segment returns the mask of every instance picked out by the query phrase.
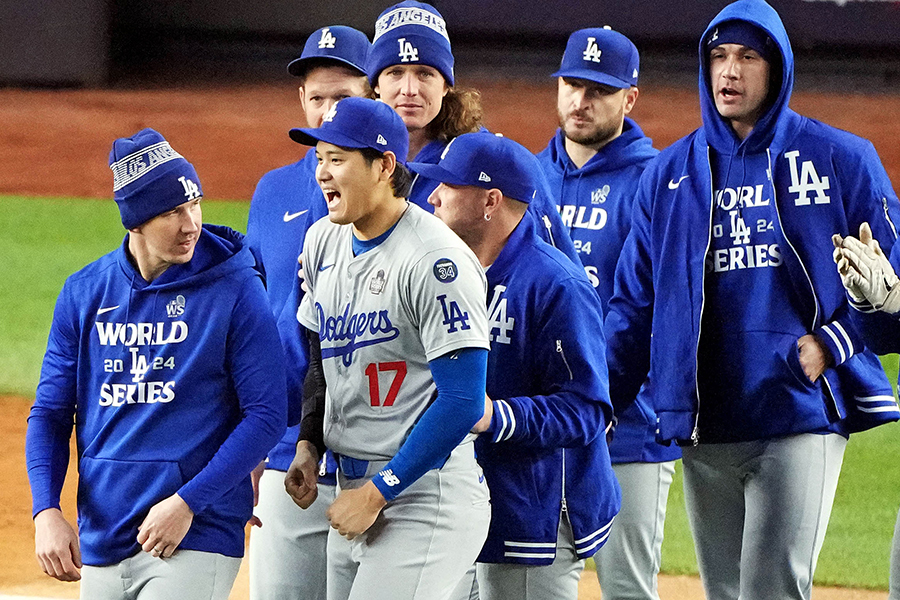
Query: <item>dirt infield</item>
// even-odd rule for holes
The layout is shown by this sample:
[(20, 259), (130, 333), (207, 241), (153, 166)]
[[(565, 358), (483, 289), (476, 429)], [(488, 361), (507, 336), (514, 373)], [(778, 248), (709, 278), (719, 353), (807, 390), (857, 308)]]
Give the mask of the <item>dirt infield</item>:
[[(112, 140), (151, 125), (163, 133), (197, 168), (208, 199), (249, 199), (260, 176), (270, 169), (297, 160), (304, 150), (287, 137), (288, 128), (300, 125), (302, 118), (295, 92), (287, 84), (205, 89), (102, 91), (81, 90), (61, 91), (0, 90), (0, 194), (46, 195), (76, 197), (111, 197), (111, 177), (106, 160)], [(872, 140), (895, 183), (900, 181), (900, 137), (900, 97), (797, 93), (792, 104), (796, 110)], [(474, 81), (465, 83), (482, 90), (487, 126), (519, 141), (535, 151), (544, 147), (555, 129), (555, 86), (518, 82), (491, 84)], [(665, 147), (700, 124), (695, 91), (667, 88), (643, 89), (633, 115), (659, 148)]]
[[(112, 181), (106, 160), (112, 140), (150, 125), (159, 130), (196, 166), (209, 199), (249, 199), (260, 176), (270, 169), (297, 160), (304, 149), (291, 142), (285, 131), (303, 123), (295, 93), (287, 82), (284, 86), (269, 85), (173, 90), (69, 90), (59, 91), (0, 89), (0, 190), (0, 194), (110, 198)], [(34, 559), (29, 496), (23, 458), (25, 419), (30, 402), (23, 398), (0, 398), (0, 565), (0, 594), (77, 597), (77, 587), (53, 581), (41, 574)], [(900, 182), (900, 97), (852, 94), (796, 93), (792, 105), (798, 111), (872, 140), (896, 186)], [(465, 83), (482, 90), (487, 126), (539, 151), (555, 129), (555, 89), (554, 85), (511, 82), (495, 84), (471, 80)], [(644, 89), (633, 115), (661, 149), (700, 124), (695, 91), (665, 88)], [(661, 595), (668, 600), (703, 597), (696, 577), (661, 577)], [(844, 590), (816, 590), (818, 600), (883, 598), (885, 594)], [(582, 578), (582, 600), (600, 597), (593, 572)], [(70, 517), (74, 515), (73, 467), (63, 502)], [(246, 574), (242, 571), (233, 598), (247, 598)]]

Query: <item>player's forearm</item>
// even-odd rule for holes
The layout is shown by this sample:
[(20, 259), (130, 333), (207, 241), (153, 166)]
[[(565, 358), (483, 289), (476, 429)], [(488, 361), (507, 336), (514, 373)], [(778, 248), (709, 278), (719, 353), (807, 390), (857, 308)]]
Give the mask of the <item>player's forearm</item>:
[(379, 474), (374, 477), (373, 481), (386, 500), (391, 500), (429, 470), (440, 466), (481, 417), (484, 410), (484, 389), (486, 377), (487, 350), (475, 348), (467, 348), (458, 352), (450, 361), (447, 356), (431, 361), (431, 371), (438, 389), (438, 396), (424, 413), (394, 457)]
[(72, 417), (65, 412), (34, 406), (29, 417), (25, 445), (27, 469), (32, 492), (33, 506), (33, 516), (46, 509), (60, 507), (60, 497), (69, 461), (69, 440), (72, 429)]
[(298, 441), (307, 441), (315, 447), (319, 457), (325, 453), (324, 434), (324, 423), (326, 383), (322, 363), (319, 336), (315, 333), (309, 332), (310, 363), (303, 389), (303, 416), (301, 420)]
[(531, 448), (542, 448), (549, 449), (567, 447), (586, 446), (605, 429), (606, 422), (603, 403), (575, 391), (563, 391), (555, 394), (526, 397), (513, 397), (493, 400), (494, 412), (490, 427), (485, 433), (493, 443), (509, 442), (525, 445)]

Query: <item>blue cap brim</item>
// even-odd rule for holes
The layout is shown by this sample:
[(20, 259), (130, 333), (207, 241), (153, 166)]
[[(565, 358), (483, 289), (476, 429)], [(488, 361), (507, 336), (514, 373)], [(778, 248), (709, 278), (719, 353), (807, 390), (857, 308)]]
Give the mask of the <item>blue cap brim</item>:
[(412, 162), (406, 165), (409, 170), (430, 179), (452, 185), (484, 187), (478, 183), (471, 182), (460, 177), (443, 168), (440, 164), (435, 164)]
[(293, 141), (302, 144), (315, 147), (319, 141), (330, 143), (343, 148), (356, 148), (360, 149), (369, 147), (367, 144), (360, 142), (341, 133), (336, 131), (325, 131), (315, 128), (294, 128), (289, 131), (289, 135)]
[(360, 76), (366, 76), (366, 72), (357, 65), (347, 60), (337, 56), (323, 55), (318, 55), (299, 58), (295, 59), (288, 64), (287, 69), (289, 74), (298, 77), (302, 77), (307, 73), (309, 63), (314, 60), (323, 61), (333, 61), (341, 66), (345, 66), (355, 71), (359, 72)]
[(609, 86), (622, 89), (632, 87), (632, 83), (612, 76), (604, 73), (600, 73), (589, 69), (574, 69), (570, 70), (561, 70), (552, 74), (552, 77), (558, 77), (582, 79)]

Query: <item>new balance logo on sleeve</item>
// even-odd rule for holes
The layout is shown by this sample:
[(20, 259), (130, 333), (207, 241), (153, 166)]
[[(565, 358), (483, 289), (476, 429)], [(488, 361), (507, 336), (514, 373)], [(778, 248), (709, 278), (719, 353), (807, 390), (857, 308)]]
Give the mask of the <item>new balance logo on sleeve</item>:
[(389, 470), (380, 471), (379, 476), (383, 479), (384, 483), (390, 487), (392, 487), (401, 483), (398, 477), (394, 475), (392, 469), (387, 469)]

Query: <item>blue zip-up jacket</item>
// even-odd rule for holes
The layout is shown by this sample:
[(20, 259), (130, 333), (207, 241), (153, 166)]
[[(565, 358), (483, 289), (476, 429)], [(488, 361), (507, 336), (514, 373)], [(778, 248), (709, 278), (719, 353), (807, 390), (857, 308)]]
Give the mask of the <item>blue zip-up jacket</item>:
[(172, 266), (150, 284), (145, 281), (127, 256), (128, 235), (121, 247), (68, 277), (57, 302), (26, 439), (26, 456), (33, 497), (33, 514), (58, 506), (68, 458), (68, 444), (74, 417), (79, 461), (78, 526), (83, 563), (98, 566), (114, 564), (138, 552), (137, 528), (154, 504), (177, 492), (196, 515), (179, 548), (241, 557), (244, 549), (244, 527), (252, 513), (252, 493), (249, 473), (277, 441), (286, 426), (286, 397), (283, 361), (278, 336), (255, 259), (240, 234), (223, 226), (204, 225), (191, 262)]
[(490, 428), (476, 440), (477, 455), (491, 489), (492, 516), (487, 540), (477, 561), (497, 563), (551, 564), (555, 556), (559, 518), (569, 518), (580, 558), (590, 557), (604, 544), (620, 505), (620, 490), (612, 470), (604, 432), (613, 414), (608, 398), (601, 311), (598, 300), (581, 269), (538, 237), (533, 216), (527, 212), (488, 271), (488, 308), (491, 348), (488, 358), (487, 392), (495, 407)]
[[(543, 169), (559, 209), (563, 224), (573, 240), (588, 277), (598, 294), (605, 314), (609, 299), (612, 295), (615, 268), (630, 227), (634, 197), (640, 176), (648, 164), (659, 152), (652, 147), (652, 142), (632, 119), (625, 117), (622, 133), (602, 148), (580, 168), (575, 167), (565, 150), (565, 133), (559, 129), (546, 148), (537, 157)], [(633, 462), (663, 462), (680, 458), (680, 450), (675, 446), (657, 444), (656, 439), (656, 418), (652, 408), (640, 397), (623, 411), (617, 408), (615, 434), (609, 448), (613, 464)]]
[[(538, 231), (542, 239), (560, 250), (576, 264), (580, 264), (577, 252), (560, 219), (553, 196), (537, 160), (535, 160), (533, 170), (535, 177), (535, 183), (538, 190), (536, 196), (529, 203), (528, 210), (535, 218), (540, 225)], [(429, 212), (434, 213), (434, 207), (428, 203), (428, 198), (441, 182), (427, 178), (415, 173), (411, 191), (408, 199)], [(433, 140), (424, 146), (415, 157), (416, 163), (437, 164), (449, 143), (442, 140)], [(482, 131), (488, 131), (482, 127)]]
[[(303, 382), (309, 363), (308, 348), (305, 335), (294, 317), (303, 291), (299, 290), (298, 260), (308, 228), (319, 218), (328, 214), (322, 191), (314, 177), (318, 161), (313, 147), (300, 161), (268, 172), (260, 179), (253, 196), (248, 216), (247, 241), (261, 259), (266, 275), (267, 290), (271, 308), (276, 318), (285, 354), (289, 397), (289, 422), (293, 423), (299, 420)], [(287, 428), (282, 438), (269, 454), (266, 467), (286, 472), (294, 456), (299, 432), (299, 424)], [(336, 462), (329, 451), (326, 461), (326, 468), (319, 482), (335, 485)]]
[[(771, 303), (771, 311), (791, 311), (802, 316), (806, 330), (825, 342), (835, 362), (814, 385), (801, 370), (795, 342), (786, 346), (774, 337), (770, 346), (780, 362), (777, 372), (751, 373), (761, 384), (756, 391), (782, 390), (763, 399), (751, 393), (727, 400), (742, 405), (734, 412), (745, 416), (731, 424), (732, 441), (769, 438), (828, 429), (846, 434), (897, 418), (897, 414), (860, 411), (867, 398), (891, 392), (877, 358), (868, 351), (850, 320), (844, 291), (831, 259), (831, 234), (856, 232), (860, 223), (867, 220), (884, 248), (890, 249), (896, 239), (897, 199), (871, 142), (794, 113), (788, 106), (793, 80), (793, 54), (778, 13), (762, 0), (744, 0), (727, 6), (711, 23), (707, 32), (725, 20), (743, 19), (765, 30), (776, 44), (782, 56), (781, 84), (773, 103), (743, 142), (716, 110), (709, 86), (707, 51), (701, 40), (699, 81), (703, 126), (662, 152), (641, 176), (631, 227), (616, 273), (615, 288), (606, 321), (611, 394), (617, 406), (639, 394), (656, 409), (659, 441), (702, 442), (704, 433), (696, 427), (704, 400), (697, 392), (698, 356), (704, 300), (705, 265), (711, 238), (714, 203), (711, 158), (741, 160), (741, 154), (764, 153), (768, 165), (765, 194), (770, 197), (778, 215), (773, 227), (794, 292), (784, 303)], [(753, 290), (747, 290), (748, 302), (753, 300)], [(810, 386), (821, 392), (811, 395)], [(747, 356), (751, 368), (755, 357)]]

